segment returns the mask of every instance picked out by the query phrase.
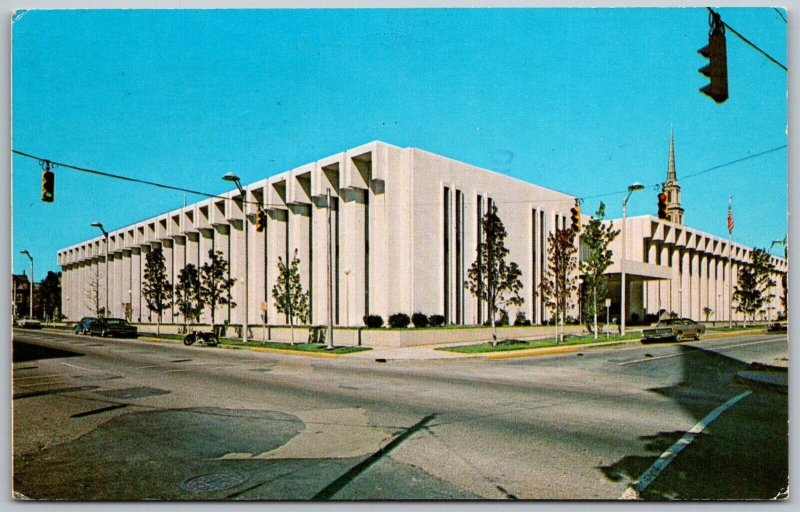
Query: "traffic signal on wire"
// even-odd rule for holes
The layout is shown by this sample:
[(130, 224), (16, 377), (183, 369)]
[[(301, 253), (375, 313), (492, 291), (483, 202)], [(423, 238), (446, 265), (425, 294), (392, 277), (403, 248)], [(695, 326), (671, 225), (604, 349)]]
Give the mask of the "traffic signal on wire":
[(45, 168), (42, 172), (42, 182), (41, 197), (42, 201), (47, 202), (54, 202), (54, 187), (55, 177), (54, 173), (50, 169), (50, 163), (46, 161)]
[(710, 79), (710, 83), (699, 90), (704, 94), (712, 98), (716, 103), (722, 103), (728, 99), (727, 57), (726, 52), (725, 26), (721, 19), (719, 14), (711, 11), (709, 21), (710, 26), (709, 35), (709, 44), (698, 51), (701, 55), (709, 60), (709, 64), (699, 69), (699, 72)]
[(575, 205), (570, 211), (571, 215), (571, 226), (574, 233), (579, 233), (581, 228), (581, 221), (580, 217), (581, 213), (580, 205), (577, 201)]
[(664, 192), (658, 193), (658, 219), (667, 219), (666, 206), (667, 195)]
[(265, 230), (267, 222), (267, 216), (265, 211), (260, 209), (257, 214), (256, 225), (256, 231), (261, 232)]

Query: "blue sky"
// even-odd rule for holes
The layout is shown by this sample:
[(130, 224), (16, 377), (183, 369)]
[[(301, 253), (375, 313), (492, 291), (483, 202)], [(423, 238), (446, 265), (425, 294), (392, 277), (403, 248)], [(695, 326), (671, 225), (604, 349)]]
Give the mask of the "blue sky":
[[(205, 10), (27, 11), (12, 25), (13, 148), (57, 161), (214, 193), (230, 189), (219, 177), (231, 170), (248, 183), (373, 140), (421, 148), (581, 197), (605, 193), (609, 216), (618, 217), (626, 186), (635, 181), (650, 185), (663, 181), (666, 172), (670, 127), (674, 128), (677, 170), (687, 225), (725, 238), (728, 195), (734, 195), (735, 241), (763, 248), (787, 232), (787, 149), (690, 178), (691, 174), (787, 143), (787, 73), (728, 32), (729, 101), (719, 106), (698, 91), (708, 80), (696, 71), (707, 62), (696, 51), (707, 43), (707, 11), (703, 8), (641, 9), (593, 9)], [(13, 271), (18, 274), (30, 264), (18, 251), (28, 249), (36, 259), (37, 281), (48, 270), (57, 270), (56, 250), (100, 234), (88, 224), (98, 219), (111, 230), (183, 205), (184, 194), (57, 169), (55, 203), (40, 202), (40, 169), (37, 161), (13, 156)], [(721, 8), (722, 19), (786, 65), (786, 24), (772, 8)], [(630, 199), (628, 215), (656, 214), (657, 192), (649, 188)], [(582, 211), (593, 213), (600, 199), (586, 199)]]

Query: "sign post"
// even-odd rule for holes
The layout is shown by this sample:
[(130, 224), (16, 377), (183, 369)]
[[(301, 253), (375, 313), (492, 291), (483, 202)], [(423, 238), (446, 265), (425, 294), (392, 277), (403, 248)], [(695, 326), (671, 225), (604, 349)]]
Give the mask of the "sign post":
[(609, 312), (611, 304), (611, 299), (606, 297), (605, 301), (606, 313), (606, 337), (608, 340), (609, 336)]
[(266, 341), (265, 337), (266, 335), (266, 317), (267, 305), (266, 301), (262, 301), (260, 304), (260, 309), (262, 313), (262, 342)]

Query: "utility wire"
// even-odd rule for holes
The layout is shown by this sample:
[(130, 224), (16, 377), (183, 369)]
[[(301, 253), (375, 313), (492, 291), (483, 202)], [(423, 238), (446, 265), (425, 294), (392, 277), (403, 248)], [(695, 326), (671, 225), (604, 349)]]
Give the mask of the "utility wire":
[(786, 23), (788, 23), (787, 19), (785, 17), (779, 8), (774, 8), (774, 10), (778, 13), (782, 20)]
[[(781, 63), (771, 56), (732, 27), (727, 23), (723, 21), (723, 25), (737, 36), (743, 41), (747, 44), (761, 53), (771, 61), (775, 64), (782, 68), (783, 70), (788, 71), (787, 67)], [(707, 8), (710, 13), (717, 14), (711, 8)]]

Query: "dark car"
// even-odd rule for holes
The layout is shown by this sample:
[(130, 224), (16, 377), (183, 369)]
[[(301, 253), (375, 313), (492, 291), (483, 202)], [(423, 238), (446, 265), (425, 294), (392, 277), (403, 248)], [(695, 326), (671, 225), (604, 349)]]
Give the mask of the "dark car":
[(786, 333), (788, 329), (786, 323), (775, 322), (770, 324), (767, 328), (767, 332), (774, 333)]
[(89, 334), (92, 323), (97, 319), (94, 317), (84, 317), (75, 325), (75, 334)]
[(648, 328), (643, 330), (641, 338), (642, 343), (662, 341), (680, 341), (686, 338), (692, 338), (699, 341), (701, 335), (705, 333), (706, 327), (690, 319), (683, 318), (661, 319), (655, 327)]
[(138, 332), (136, 327), (129, 324), (126, 320), (117, 318), (97, 318), (92, 322), (89, 333), (93, 336), (98, 335), (103, 337), (107, 336), (120, 337), (132, 337), (134, 338), (138, 336)]

